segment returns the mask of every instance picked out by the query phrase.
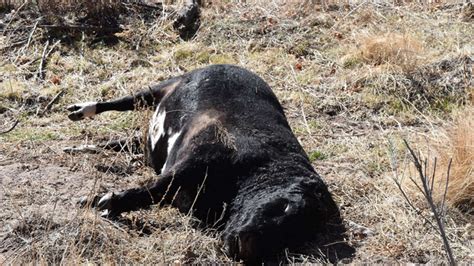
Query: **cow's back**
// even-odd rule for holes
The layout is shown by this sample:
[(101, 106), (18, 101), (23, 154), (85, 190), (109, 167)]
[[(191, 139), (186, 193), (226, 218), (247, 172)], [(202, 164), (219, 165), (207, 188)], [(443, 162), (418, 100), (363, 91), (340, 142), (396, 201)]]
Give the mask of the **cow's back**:
[(302, 152), (301, 147), (294, 136), (288, 124), (282, 108), (278, 100), (268, 84), (255, 74), (245, 69), (230, 65), (214, 65), (209, 67), (191, 72), (183, 78), (182, 85), (171, 94), (164, 104), (170, 123), (174, 120), (173, 128), (176, 132), (187, 126), (194, 126), (193, 121), (196, 117), (206, 113), (218, 119), (219, 125), (229, 137), (236, 151), (235, 158), (242, 160), (255, 161), (256, 157), (267, 157), (276, 152), (286, 154), (290, 152)]

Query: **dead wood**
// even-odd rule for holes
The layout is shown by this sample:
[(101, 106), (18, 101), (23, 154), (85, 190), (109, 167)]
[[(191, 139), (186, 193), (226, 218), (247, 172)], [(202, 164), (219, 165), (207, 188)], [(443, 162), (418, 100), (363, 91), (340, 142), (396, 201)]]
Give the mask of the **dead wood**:
[(19, 119), (17, 119), (12, 126), (8, 129), (4, 131), (0, 131), (0, 135), (3, 134), (4, 134), (11, 132), (14, 128), (15, 130), (15, 128), (18, 124), (19, 123)]
[(178, 32), (180, 36), (183, 40), (188, 40), (194, 37), (200, 26), (200, 10), (199, 6), (198, 1), (194, 0), (187, 0), (184, 5), (182, 9), (178, 11), (177, 17), (173, 24), (173, 26)]

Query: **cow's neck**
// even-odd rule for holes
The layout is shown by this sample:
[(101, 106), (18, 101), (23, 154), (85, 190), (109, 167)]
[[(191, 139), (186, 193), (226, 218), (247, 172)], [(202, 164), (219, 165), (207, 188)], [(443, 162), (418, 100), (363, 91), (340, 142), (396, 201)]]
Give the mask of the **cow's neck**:
[(257, 166), (249, 168), (249, 170), (242, 174), (246, 175), (239, 179), (238, 190), (247, 192), (254, 190), (266, 189), (270, 186), (278, 189), (279, 185), (283, 185), (288, 184), (288, 179), (297, 179), (306, 178), (310, 179), (319, 178), (319, 177), (312, 167), (307, 157), (296, 153), (290, 153), (284, 157), (274, 158)]

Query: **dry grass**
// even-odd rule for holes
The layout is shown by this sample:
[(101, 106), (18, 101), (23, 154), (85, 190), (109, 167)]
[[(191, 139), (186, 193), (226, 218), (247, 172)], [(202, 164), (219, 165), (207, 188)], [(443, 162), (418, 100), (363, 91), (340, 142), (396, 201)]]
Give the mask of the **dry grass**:
[(364, 63), (374, 66), (379, 66), (383, 68), (398, 68), (403, 72), (411, 72), (419, 66), (423, 52), (423, 48), (422, 43), (411, 36), (392, 33), (386, 33), (381, 36), (377, 34), (362, 37), (358, 43), (358, 47), (351, 60), (359, 60)]
[[(441, 128), (432, 131), (429, 137), (423, 134), (420, 134), (422, 140), (419, 141), (426, 144), (418, 147), (422, 152), (420, 156), (422, 160), (426, 160), (426, 175), (433, 179), (433, 198), (439, 206), (443, 205), (445, 201), (453, 207), (472, 215), (474, 210), (474, 167), (473, 163), (474, 159), (474, 135), (472, 131), (474, 119), (474, 110), (472, 106), (469, 106), (454, 112), (453, 117), (453, 121), (447, 123)], [(413, 196), (419, 193), (417, 186), (422, 186), (415, 177), (416, 184), (407, 177), (413, 177), (417, 175), (417, 171), (412, 164), (408, 172), (404, 174), (404, 180), (403, 184)]]
[(473, 212), (474, 208), (474, 142), (474, 135), (472, 131), (474, 127), (474, 108), (469, 107), (455, 115), (455, 121), (447, 125), (445, 130), (439, 134), (439, 139), (436, 139), (435, 149), (439, 157), (438, 164), (439, 173), (436, 178), (438, 183), (436, 187), (438, 201), (442, 201), (444, 189), (446, 174), (450, 160), (452, 160), (449, 177), (448, 187), (447, 191), (446, 198), (451, 204), (465, 211)]
[[(419, 4), (393, 5), (365, 4), (356, 9), (356, 4), (318, 12), (298, 6), (281, 5), (280, 1), (252, 1), (252, 4), (226, 3), (211, 5), (203, 11), (203, 24), (195, 39), (183, 43), (172, 29), (168, 12), (158, 19), (149, 20), (138, 15), (128, 16), (118, 36), (121, 40), (113, 45), (93, 36), (81, 35), (72, 42), (56, 39), (43, 29), (32, 30), (34, 15), (25, 20), (19, 11), (0, 40), (0, 130), (9, 128), (18, 117), (21, 121), (12, 132), (0, 136), (0, 259), (12, 263), (36, 261), (47, 263), (213, 263), (231, 261), (222, 253), (218, 233), (195, 228), (193, 219), (172, 209), (151, 209), (127, 214), (122, 223), (111, 223), (98, 217), (96, 212), (79, 210), (74, 202), (81, 196), (93, 193), (135, 187), (154, 176), (151, 170), (143, 166), (141, 155), (110, 153), (68, 155), (61, 151), (65, 146), (96, 143), (105, 140), (133, 136), (136, 128), (146, 128), (147, 113), (106, 113), (92, 120), (73, 123), (67, 120), (64, 107), (72, 103), (89, 100), (104, 100), (131, 94), (150, 84), (211, 63), (232, 62), (256, 72), (270, 84), (282, 103), (290, 124), (303, 147), (311, 156), (316, 170), (325, 178), (340, 208), (348, 230), (346, 241), (357, 250), (355, 256), (349, 260), (355, 263), (441, 263), (445, 261), (442, 242), (436, 230), (428, 225), (408, 206), (390, 177), (390, 161), (387, 155), (387, 139), (392, 140), (402, 162), (403, 154), (402, 137), (417, 143), (422, 151), (429, 143), (419, 139), (419, 135), (433, 136), (448, 149), (438, 149), (438, 158), (456, 156), (450, 147), (459, 147), (454, 140), (467, 140), (472, 125), (461, 126), (465, 133), (456, 133), (452, 116), (458, 109), (473, 105), (469, 99), (473, 86), (472, 38), (474, 29), (460, 18), (461, 7), (452, 3), (432, 9)], [(473, 259), (472, 216), (449, 205), (445, 216), (447, 233), (458, 263), (470, 263)], [(360, 57), (347, 64), (344, 57), (360, 49), (361, 36), (371, 36), (374, 41), (378, 33), (385, 38), (400, 38), (398, 46), (404, 49), (406, 59), (396, 62), (398, 49), (385, 46), (378, 66)], [(324, 262), (327, 258), (310, 246), (311, 253), (289, 254), (287, 262)], [(410, 62), (411, 42), (421, 43), (419, 59), (407, 64), (407, 72), (397, 66)], [(413, 202), (422, 213), (429, 216), (429, 210), (420, 195), (413, 193)], [(52, 51), (44, 59), (44, 79), (39, 78), (38, 72), (43, 50)], [(49, 111), (44, 111), (49, 102), (61, 91), (66, 92)], [(31, 34), (31, 41), (9, 46)], [(2, 13), (0, 23), (9, 23), (8, 16)], [(452, 188), (453, 195), (461, 194), (458, 189)]]

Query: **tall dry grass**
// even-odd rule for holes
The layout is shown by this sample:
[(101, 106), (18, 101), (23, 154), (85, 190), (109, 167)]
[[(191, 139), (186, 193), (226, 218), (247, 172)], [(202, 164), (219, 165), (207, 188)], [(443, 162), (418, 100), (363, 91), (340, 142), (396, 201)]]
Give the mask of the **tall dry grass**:
[(360, 38), (357, 49), (353, 53), (352, 58), (372, 66), (382, 66), (399, 68), (402, 72), (410, 72), (418, 67), (422, 57), (423, 51), (423, 46), (421, 42), (414, 37), (407, 34), (388, 33), (384, 34), (371, 34)]
[[(474, 213), (474, 119), (474, 106), (469, 106), (462, 111), (455, 115), (455, 121), (450, 127), (446, 129), (442, 137), (436, 141), (435, 148), (438, 154), (438, 164), (440, 170), (448, 169), (449, 162), (452, 160), (449, 177), (448, 187), (446, 197), (448, 202), (466, 212)], [(436, 194), (437, 201), (442, 201), (446, 176), (446, 172), (440, 171), (437, 177)]]

